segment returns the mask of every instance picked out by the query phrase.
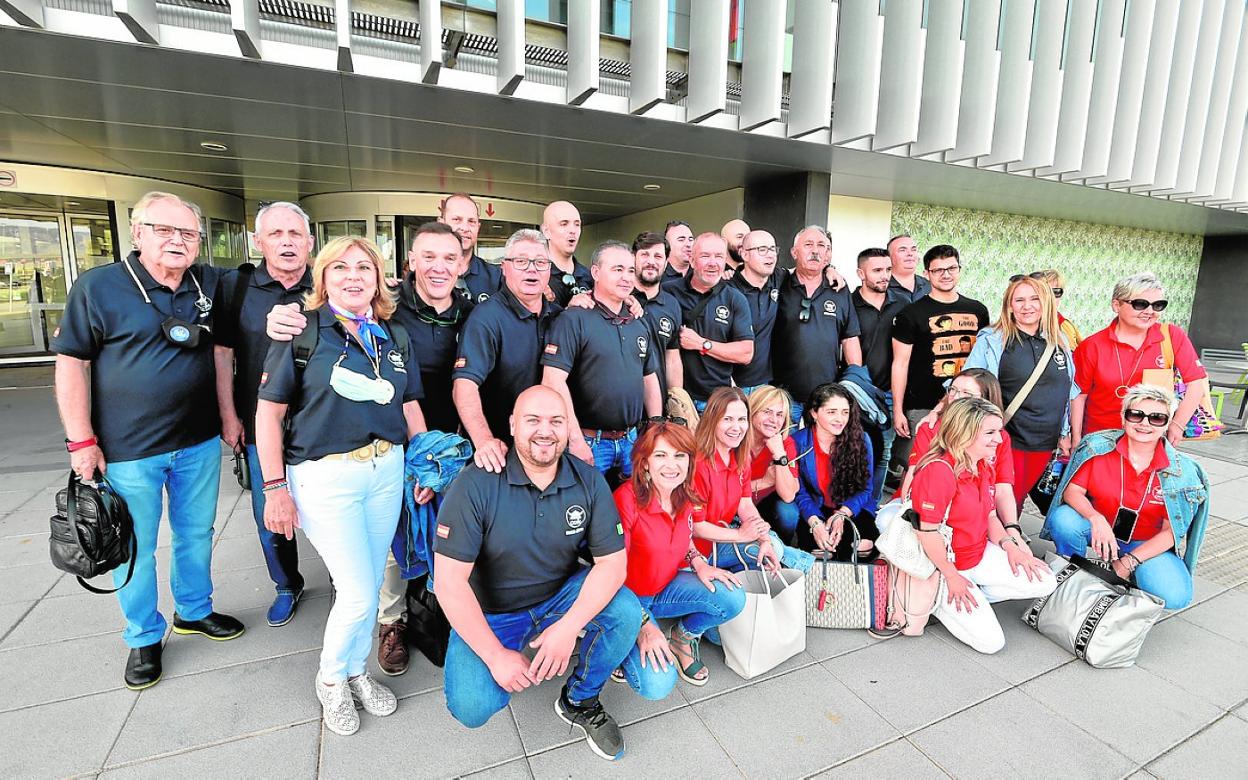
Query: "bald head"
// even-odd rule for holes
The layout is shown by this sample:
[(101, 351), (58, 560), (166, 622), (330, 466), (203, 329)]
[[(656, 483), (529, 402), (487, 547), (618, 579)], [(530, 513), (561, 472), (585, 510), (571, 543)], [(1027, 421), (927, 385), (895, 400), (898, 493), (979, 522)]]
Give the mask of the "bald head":
[(581, 233), (581, 217), (576, 207), (568, 201), (556, 201), (547, 205), (543, 213), (542, 231), (549, 243), (551, 252), (558, 258), (570, 258), (575, 252)]
[(720, 235), (726, 243), (729, 254), (732, 260), (738, 264), (742, 262), (742, 257), (740, 249), (744, 236), (750, 232), (750, 227), (746, 222), (740, 219), (733, 219), (726, 223), (721, 230)]
[(567, 408), (561, 395), (549, 387), (542, 385), (535, 385), (522, 392), (517, 398), (511, 419), (511, 429), (514, 439), (516, 452), (527, 472), (547, 469), (555, 465), (568, 444)]
[(774, 271), (778, 259), (775, 239), (769, 232), (762, 230), (755, 230), (747, 233), (741, 241), (740, 251), (745, 267), (758, 278), (767, 277)]

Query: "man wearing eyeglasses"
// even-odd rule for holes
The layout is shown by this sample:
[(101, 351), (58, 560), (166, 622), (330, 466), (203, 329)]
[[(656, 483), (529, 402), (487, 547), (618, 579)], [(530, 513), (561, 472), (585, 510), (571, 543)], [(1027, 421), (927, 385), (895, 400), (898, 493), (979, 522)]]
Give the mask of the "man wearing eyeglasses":
[(746, 234), (740, 241), (739, 256), (744, 260), (728, 283), (741, 292), (749, 304), (754, 332), (754, 354), (749, 363), (735, 366), (733, 370), (734, 381), (748, 396), (756, 387), (773, 382), (772, 340), (780, 296), (780, 287), (788, 272), (777, 267), (778, 254), (774, 237), (766, 231), (756, 230)]
[(580, 214), (574, 205), (566, 201), (555, 201), (545, 207), (541, 231), (548, 241), (551, 263), (548, 299), (565, 308), (571, 299), (578, 294), (587, 293), (593, 286), (593, 279), (588, 269), (577, 261), (574, 254), (579, 242), (582, 228)]
[[(174, 603), (174, 632), (227, 640), (243, 634), (242, 622), (213, 611), (211, 568), (212, 530), (216, 512), (220, 471), (220, 426), (215, 393), (212, 316), (220, 276), (216, 268), (193, 267), (202, 239), (200, 209), (169, 193), (151, 192), (134, 204), (130, 229), (135, 249), (124, 261), (86, 271), (70, 291), (65, 311), (50, 345), (56, 354), (56, 397), (73, 469), (83, 480), (93, 480), (97, 471), (105, 473), (113, 489), (128, 504), (137, 543), (132, 580), (116, 593), (127, 625), (122, 636), (130, 651), (123, 676), (127, 687), (135, 691), (158, 683), (162, 673), (162, 642), (168, 624), (159, 610), (155, 553), (165, 493), (168, 497), (172, 555), (170, 586)], [(127, 565), (112, 572), (115, 587), (125, 582)]]
[(888, 287), (888, 292), (893, 298), (910, 303), (920, 299), (931, 291), (932, 286), (928, 279), (916, 273), (918, 258), (917, 244), (911, 236), (905, 233), (892, 237), (886, 245), (891, 265), (891, 276)]
[(847, 365), (862, 365), (859, 322), (848, 292), (844, 287), (836, 288), (829, 284), (826, 270), (830, 262), (831, 244), (826, 232), (818, 226), (808, 226), (795, 235), (790, 253), (795, 262), (794, 270), (780, 286), (773, 345), (776, 382), (787, 389), (793, 397), (795, 422), (812, 390), (821, 384), (836, 381), (842, 360)]
[(891, 372), (894, 429), (897, 435), (892, 455), (894, 463), (906, 463), (913, 445), (911, 435), (918, 422), (934, 408), (945, 392), (945, 382), (960, 371), (971, 351), (979, 331), (989, 324), (989, 313), (982, 302), (960, 295), (957, 290), (962, 266), (958, 250), (949, 244), (930, 247), (922, 261), (932, 288), (930, 292), (902, 309), (894, 321), (892, 340), (893, 357)]
[(463, 328), (453, 372), (453, 399), (463, 425), (474, 446), (474, 460), (479, 467), (498, 473), (503, 469), (510, 439), (509, 414), (521, 392), (541, 381), (541, 356), (551, 324), (561, 308), (545, 297), (553, 268), (547, 241), (543, 234), (531, 229), (515, 231), (505, 244), (503, 263), (504, 286), (497, 294), (475, 308)]
[(471, 302), (484, 302), (498, 290), (502, 283), (502, 272), (499, 266), (487, 262), (476, 254), (476, 250), (480, 226), (480, 208), (470, 195), (463, 193), (454, 193), (440, 202), (438, 222), (449, 225), (461, 242), (461, 263), (459, 267), (459, 279), (456, 286), (462, 298)]

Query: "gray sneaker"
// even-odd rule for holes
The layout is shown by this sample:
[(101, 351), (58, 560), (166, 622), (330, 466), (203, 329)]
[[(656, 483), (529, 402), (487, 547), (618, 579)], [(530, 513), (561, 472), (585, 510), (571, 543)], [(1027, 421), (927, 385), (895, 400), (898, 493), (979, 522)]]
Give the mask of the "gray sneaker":
[(573, 705), (566, 699), (566, 686), (556, 700), (554, 708), (557, 715), (570, 726), (580, 729), (592, 751), (602, 758), (613, 761), (622, 757), (625, 751), (624, 739), (617, 723), (603, 708), (600, 701), (596, 698), (593, 703), (578, 707)]
[(391, 690), (378, 682), (366, 672), (348, 680), (348, 686), (355, 699), (357, 706), (361, 707), (371, 715), (383, 717), (394, 713), (397, 708), (397, 698)]
[(344, 681), (331, 686), (324, 684), (318, 673), (315, 684), (316, 695), (322, 706), (324, 724), (330, 731), (343, 736), (348, 736), (358, 732), (360, 725), (360, 721), (349, 685)]

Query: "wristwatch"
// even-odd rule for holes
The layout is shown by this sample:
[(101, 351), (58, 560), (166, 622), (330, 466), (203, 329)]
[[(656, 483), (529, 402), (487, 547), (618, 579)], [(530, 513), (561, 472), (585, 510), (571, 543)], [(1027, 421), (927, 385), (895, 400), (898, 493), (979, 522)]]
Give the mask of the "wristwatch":
[(776, 458), (773, 458), (771, 462), (773, 466), (774, 465), (784, 467), (789, 466), (791, 462), (786, 453)]
[(701, 353), (705, 355), (712, 349), (712, 343), (708, 338), (702, 342), (701, 349)]

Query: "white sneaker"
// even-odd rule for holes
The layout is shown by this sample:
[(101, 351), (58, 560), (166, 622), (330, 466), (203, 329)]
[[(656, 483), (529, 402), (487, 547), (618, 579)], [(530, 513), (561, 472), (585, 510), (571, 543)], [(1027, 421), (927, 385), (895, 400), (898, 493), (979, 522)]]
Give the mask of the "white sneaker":
[(322, 706), (324, 724), (330, 731), (343, 736), (348, 736), (358, 732), (360, 725), (360, 721), (349, 685), (344, 681), (331, 686), (323, 683), (318, 672), (315, 684), (316, 695)]
[(348, 680), (348, 686), (358, 705), (371, 715), (382, 717), (387, 716), (395, 712), (397, 708), (397, 698), (391, 690), (378, 682), (366, 672)]

